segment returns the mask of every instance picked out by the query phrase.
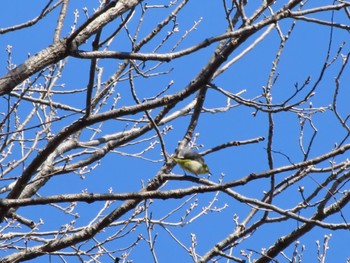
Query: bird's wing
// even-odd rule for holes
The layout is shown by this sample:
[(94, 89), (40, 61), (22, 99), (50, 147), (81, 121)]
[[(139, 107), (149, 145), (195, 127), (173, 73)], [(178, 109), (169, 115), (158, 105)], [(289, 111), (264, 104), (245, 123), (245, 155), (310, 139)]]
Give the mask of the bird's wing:
[(187, 153), (186, 151), (183, 155), (183, 158), (186, 159), (196, 160), (197, 161), (201, 163), (202, 164), (206, 163), (204, 161), (204, 160), (201, 155), (195, 152), (189, 151)]

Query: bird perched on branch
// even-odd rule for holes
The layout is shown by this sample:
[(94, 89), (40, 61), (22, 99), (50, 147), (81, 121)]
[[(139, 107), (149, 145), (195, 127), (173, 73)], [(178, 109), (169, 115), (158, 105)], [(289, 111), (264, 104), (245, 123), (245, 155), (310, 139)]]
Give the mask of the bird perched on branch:
[(197, 176), (200, 174), (211, 174), (208, 166), (201, 155), (195, 152), (188, 150), (186, 150), (182, 152), (176, 157), (171, 156), (173, 157), (171, 158), (176, 161), (176, 163), (180, 165), (182, 169)]

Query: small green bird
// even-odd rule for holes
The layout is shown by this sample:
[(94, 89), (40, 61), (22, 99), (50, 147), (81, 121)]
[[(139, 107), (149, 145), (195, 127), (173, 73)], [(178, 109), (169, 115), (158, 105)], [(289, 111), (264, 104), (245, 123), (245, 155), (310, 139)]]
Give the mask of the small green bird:
[(200, 174), (211, 174), (208, 167), (203, 158), (201, 155), (195, 152), (189, 151), (184, 151), (181, 155), (181, 156), (176, 157), (172, 157), (176, 162), (178, 164), (186, 171), (187, 171), (197, 176)]

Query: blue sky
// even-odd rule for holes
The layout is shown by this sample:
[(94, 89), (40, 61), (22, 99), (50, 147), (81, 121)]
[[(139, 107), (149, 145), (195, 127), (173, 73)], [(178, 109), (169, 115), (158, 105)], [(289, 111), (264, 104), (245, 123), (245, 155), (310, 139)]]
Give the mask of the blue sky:
[[(143, 155), (151, 161), (124, 156), (119, 152), (131, 154), (144, 150), (156, 138), (140, 144), (119, 149), (107, 155), (94, 170), (83, 178), (72, 174), (58, 176), (49, 182), (40, 192), (42, 196), (55, 194), (78, 193), (86, 188), (89, 192), (106, 193), (110, 187), (115, 192), (137, 191), (159, 171), (163, 163), (159, 144)], [(295, 83), (301, 85), (310, 75), (311, 81), (306, 91), (314, 84), (324, 63), (329, 41), (330, 29), (298, 20), (295, 30), (286, 44), (278, 69), (279, 77), (272, 91), (274, 103), (281, 103), (295, 91)], [(240, 106), (220, 115), (209, 113), (202, 114), (196, 130), (199, 134), (196, 144), (203, 144), (202, 151), (229, 141), (242, 141), (267, 135), (267, 115), (261, 112), (253, 116), (254, 109)], [(246, 90), (242, 95), (246, 100), (259, 95), (266, 83), (280, 40), (277, 31), (273, 31), (250, 52), (214, 81), (216, 85), (234, 93)], [(185, 227), (169, 227), (182, 241), (186, 246), (190, 247), (191, 233), (196, 233), (198, 242), (197, 253), (202, 254), (233, 231), (235, 226), (233, 220), (234, 214), (243, 220), (252, 208), (220, 193), (215, 206), (219, 208), (229, 206), (220, 212), (211, 212)], [(229, 148), (204, 156), (212, 172), (212, 180), (217, 181), (223, 173), (225, 182), (267, 170), (266, 141), (260, 143)], [(188, 57), (184, 57), (162, 65), (160, 69), (165, 71), (175, 68), (171, 73), (153, 78), (135, 80), (139, 97), (149, 97), (156, 94), (173, 80), (174, 84), (166, 93), (171, 94), (184, 88), (207, 62), (217, 44)], [(51, 43), (58, 9), (33, 27), (4, 35), (0, 39), (0, 74), (4, 75), (6, 71), (6, 45), (12, 45), (12, 63), (21, 64), (29, 53), (33, 55)], [(180, 36), (190, 29), (195, 21), (202, 19), (197, 28), (178, 48), (183, 49), (210, 37), (224, 33), (226, 28), (221, 1), (208, 1), (191, 1), (178, 18)], [(288, 155), (293, 163), (303, 161), (299, 145), (300, 126), (297, 114), (281, 112), (275, 115), (275, 137), (273, 146), (275, 167), (290, 165), (289, 160), (283, 156)], [(311, 116), (318, 131), (310, 156), (312, 158), (329, 151), (347, 135), (330, 110)], [(299, 240), (306, 247), (303, 262), (316, 262), (316, 249), (315, 240), (323, 240), (324, 235), (332, 233), (327, 258), (330, 262), (344, 262), (349, 255), (345, 249), (336, 249), (344, 246), (344, 240), (349, 240), (347, 231), (333, 231), (316, 228)], [(0, 28), (26, 21), (36, 16), (44, 5), (44, 1), (16, 1), (4, 1), (1, 11)], [(263, 247), (268, 248), (279, 236), (289, 233), (298, 223), (293, 220), (276, 224), (269, 224), (256, 231), (253, 236), (236, 247), (236, 251), (252, 249), (258, 251)], [(191, 262), (190, 258), (180, 249), (162, 227), (155, 225), (155, 231), (158, 235), (156, 245), (159, 262)], [(80, 89), (86, 86), (88, 79), (89, 61), (70, 58), (61, 80), (67, 89)], [(332, 103), (334, 88), (334, 79), (341, 65), (340, 59), (329, 68), (311, 101), (314, 107), (326, 107)], [(276, 198), (276, 203), (287, 209), (301, 199), (297, 186), (304, 186), (307, 193), (329, 174), (315, 174), (290, 188), (287, 193)], [(172, 128), (164, 137), (167, 152), (172, 154), (185, 133), (191, 116), (186, 116), (171, 123)], [(264, 191), (269, 189), (269, 180), (265, 179), (232, 190), (252, 198), (261, 198)], [(81, 7), (88, 6), (90, 14), (97, 1), (81, 1), (71, 1), (63, 35), (68, 34), (75, 9), (80, 11), (80, 23), (85, 20)], [(186, 199), (167, 201), (155, 200), (152, 209), (153, 219), (159, 219)], [(91, 204), (78, 204), (77, 211), (80, 215), (76, 225), (85, 225), (95, 216), (88, 213), (103, 206), (103, 202)], [(344, 115), (348, 114), (349, 82), (349, 69), (343, 74), (339, 110)], [(63, 223), (55, 208), (45, 208), (46, 216), (42, 230), (49, 231), (55, 229)], [(169, 10), (152, 9), (146, 18), (140, 34), (144, 36), (155, 22), (165, 17)], [(210, 89), (204, 106), (209, 109), (226, 106), (226, 97)], [(143, 241), (133, 252), (131, 258), (135, 262), (151, 262), (152, 258)], [(132, 123), (117, 121), (105, 123), (101, 135), (113, 133), (131, 127)], [(146, 228), (141, 226), (125, 240), (118, 240), (109, 248), (126, 247), (141, 234), (146, 235)], [(122, 82), (116, 87), (122, 98), (117, 106), (132, 105), (127, 82)], [(335, 55), (341, 43), (348, 38), (348, 34), (334, 29), (331, 56)], [(213, 200), (215, 192), (195, 197), (199, 203), (189, 218), (199, 212)], [(108, 60), (98, 62), (104, 68), (103, 82), (116, 70), (120, 61)], [(124, 34), (110, 46), (114, 50), (127, 52), (130, 47)], [(23, 214), (38, 221), (43, 207), (23, 208)], [(69, 105), (80, 108), (85, 104), (85, 98), (78, 99), (75, 94), (68, 97)], [(165, 188), (189, 187), (193, 183), (171, 182)], [(312, 130), (307, 123), (304, 140), (305, 146), (311, 138)], [(169, 217), (169, 223), (178, 222), (184, 210)], [(289, 19), (279, 24), (285, 34), (292, 23)], [(254, 41), (261, 31), (233, 54), (232, 58)], [(65, 122), (55, 124), (56, 132), (77, 117), (73, 116)], [(154, 48), (154, 41), (141, 52), (148, 52)], [(335, 20), (348, 24), (348, 20), (336, 15)], [(30, 262), (47, 262), (47, 257), (41, 257)], [(112, 30), (118, 23), (113, 21), (106, 31)], [(278, 181), (291, 174), (284, 173), (277, 176)], [(184, 107), (194, 96), (178, 104)], [(112, 211), (117, 205), (116, 201), (105, 211)], [(172, 171), (177, 174), (183, 174), (179, 166)], [(318, 1), (309, 1), (307, 9)], [(349, 45), (345, 44), (344, 53), (349, 52)], [(83, 48), (90, 49), (91, 39)], [(148, 4), (162, 3), (167, 1), (152, 1)], [(323, 18), (329, 19), (331, 13), (325, 13)], [(180, 37), (176, 36), (170, 43), (175, 43)], [(285, 253), (291, 256), (292, 246)], [(347, 156), (341, 156), (337, 161), (343, 161)], [(248, 13), (255, 9), (252, 3)], [(84, 139), (88, 140), (90, 134), (86, 133)], [(348, 215), (349, 207), (342, 211)], [(96, 237), (103, 239), (104, 232)], [(167, 52), (166, 45), (160, 52)], [(59, 98), (66, 103), (68, 98)], [(157, 63), (147, 62), (147, 66)], [(0, 105), (1, 112), (6, 110)], [(52, 262), (61, 262), (57, 258)]]

